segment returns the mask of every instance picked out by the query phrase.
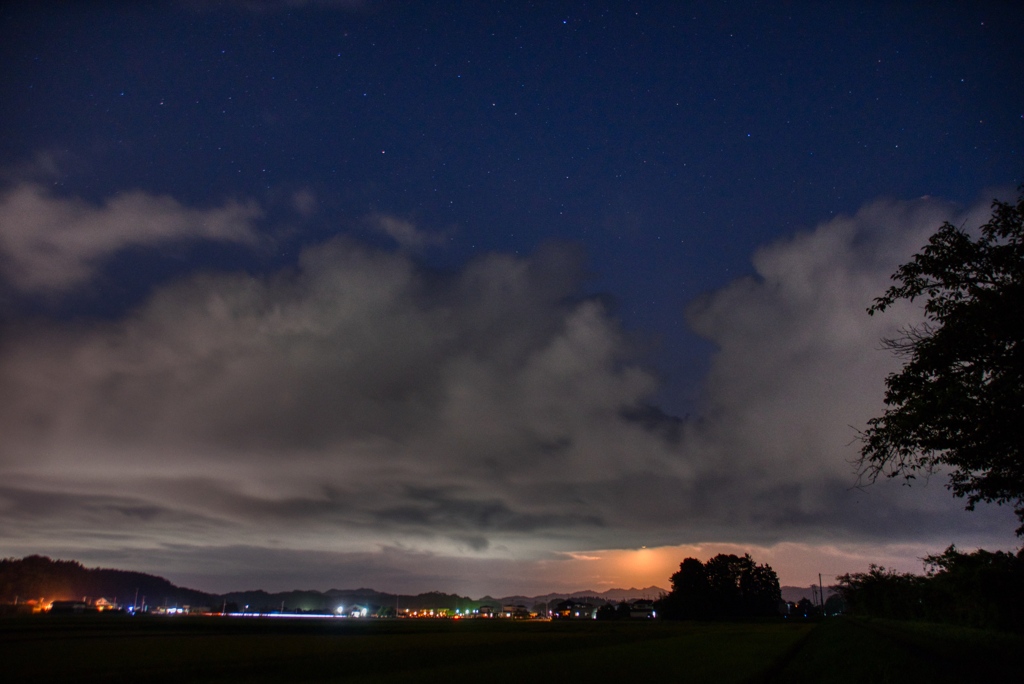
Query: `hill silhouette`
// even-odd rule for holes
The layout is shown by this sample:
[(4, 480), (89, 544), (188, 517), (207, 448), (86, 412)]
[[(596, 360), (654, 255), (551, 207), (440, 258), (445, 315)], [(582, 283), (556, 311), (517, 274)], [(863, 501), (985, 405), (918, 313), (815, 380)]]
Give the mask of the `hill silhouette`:
[(612, 589), (601, 592), (586, 590), (530, 596), (517, 595), (500, 597), (486, 596), (478, 599), (440, 592), (429, 592), (413, 595), (388, 593), (369, 588), (269, 592), (259, 589), (214, 594), (175, 585), (163, 577), (137, 572), (104, 568), (86, 568), (75, 560), (53, 560), (46, 556), (34, 555), (19, 559), (0, 559), (0, 603), (25, 602), (32, 599), (59, 600), (105, 599), (123, 606), (205, 606), (213, 609), (246, 610), (257, 612), (292, 611), (315, 612), (334, 612), (340, 607), (365, 607), (372, 611), (380, 609), (439, 609), (460, 610), (475, 609), (484, 604), (496, 606), (522, 604), (528, 607), (570, 597), (591, 599), (601, 603), (640, 598), (656, 599), (667, 592), (656, 586), (639, 589)]
[(44, 556), (34, 555), (19, 559), (0, 559), (0, 600), (6, 603), (23, 602), (33, 599), (60, 600), (106, 599), (124, 605), (132, 605), (137, 599), (138, 605), (214, 605), (217, 596), (193, 589), (176, 586), (164, 578), (143, 573), (107, 568), (85, 568), (79, 562), (71, 560), (53, 560)]

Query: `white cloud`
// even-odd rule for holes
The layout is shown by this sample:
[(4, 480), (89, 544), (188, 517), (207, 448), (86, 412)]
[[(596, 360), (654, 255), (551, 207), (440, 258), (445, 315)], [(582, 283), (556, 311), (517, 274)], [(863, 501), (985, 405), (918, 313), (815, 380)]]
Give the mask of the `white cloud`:
[[(692, 327), (717, 345), (701, 418), (685, 424), (645, 405), (658, 388), (615, 321), (598, 301), (581, 297), (582, 256), (568, 247), (546, 247), (527, 258), (486, 254), (452, 273), (427, 272), (404, 253), (381, 252), (342, 238), (305, 250), (295, 268), (263, 277), (207, 274), (162, 287), (140, 308), (118, 321), (14, 327), (0, 346), (0, 540), (8, 548), (107, 548), (137, 553), (188, 543), (193, 549), (270, 548), (285, 552), (362, 554), (367, 567), (405, 572), (410, 559), (426, 551), (435, 567), (456, 567), (454, 558), (525, 562), (553, 552), (695, 544), (852, 544), (970, 545), (1012, 539), (1012, 514), (997, 508), (967, 514), (937, 481), (909, 489), (888, 483), (854, 490), (855, 429), (880, 410), (884, 376), (898, 366), (877, 341), (918, 316), (916, 304), (870, 318), (864, 310), (889, 284), (889, 276), (946, 219), (975, 221), (988, 214), (978, 207), (962, 215), (943, 203), (925, 199), (911, 202), (882, 201), (767, 247), (753, 256), (757, 276), (735, 282), (692, 305)], [(125, 210), (48, 202), (98, 226), (104, 215), (122, 220), (107, 244), (123, 241)], [(92, 263), (83, 246), (59, 258), (73, 263)], [(381, 546), (406, 549), (393, 567)]]
[[(626, 341), (598, 302), (571, 299), (578, 287), (579, 259), (572, 251), (553, 247), (526, 259), (490, 254), (451, 278), (423, 273), (406, 256), (370, 250), (343, 239), (305, 251), (298, 271), (264, 278), (204, 275), (163, 288), (141, 309), (117, 323), (29, 330), (11, 341), (0, 356), (0, 454), (11, 507), (4, 515), (38, 537), (61, 533), (60, 515), (91, 520), (105, 534), (136, 528), (124, 510), (146, 510), (150, 520), (139, 534), (172, 540), (171, 521), (192, 521), (211, 542), (226, 534), (255, 543), (268, 534), (326, 540), (340, 533), (357, 545), (383, 538), (446, 539), (451, 549), (485, 549), (498, 541), (601, 525), (600, 511), (577, 502), (531, 494), (537, 484), (594, 479), (643, 470), (672, 457), (671, 445), (621, 413), (641, 403), (654, 389), (654, 379), (630, 362)], [(59, 517), (31, 501), (63, 500)]]
[(300, 216), (307, 217), (312, 216), (318, 208), (318, 201), (316, 196), (310, 189), (301, 189), (292, 193), (292, 205), (294, 209)]
[(367, 219), (373, 229), (388, 236), (404, 249), (418, 250), (428, 246), (442, 244), (446, 238), (443, 234), (429, 233), (418, 228), (412, 222), (392, 216), (383, 214), (373, 214)]
[[(806, 527), (802, 534), (910, 537), (954, 533), (948, 526), (964, 525), (968, 515), (959, 511), (964, 502), (953, 499), (942, 485), (943, 475), (913, 488), (878, 485), (861, 492), (849, 488), (855, 483), (851, 461), (858, 456), (857, 429), (883, 410), (884, 376), (899, 369), (899, 360), (881, 348), (880, 338), (894, 336), (899, 327), (919, 322), (921, 302), (897, 304), (883, 315), (867, 316), (866, 309), (890, 284), (893, 271), (923, 246), (943, 221), (973, 224), (989, 214), (982, 206), (961, 214), (942, 202), (924, 198), (910, 202), (878, 201), (865, 206), (855, 216), (837, 218), (814, 229), (768, 246), (754, 254), (756, 277), (739, 280), (693, 304), (689, 315), (692, 327), (719, 347), (706, 383), (706, 419), (694, 433), (690, 448), (704, 454), (699, 461), (714, 466), (714, 474), (730, 481), (741, 517), (760, 522), (767, 531)], [(1001, 519), (1001, 512), (978, 512), (976, 521)]]
[(158, 196), (139, 191), (118, 194), (98, 206), (77, 198), (58, 197), (36, 182), (22, 182), (0, 194), (0, 276), (16, 289), (25, 292), (61, 292), (87, 282), (108, 257), (129, 246), (152, 247), (175, 242), (200, 239), (251, 244), (258, 240), (252, 223), (263, 214), (255, 203), (226, 202), (223, 206), (209, 209), (188, 208), (169, 196)]

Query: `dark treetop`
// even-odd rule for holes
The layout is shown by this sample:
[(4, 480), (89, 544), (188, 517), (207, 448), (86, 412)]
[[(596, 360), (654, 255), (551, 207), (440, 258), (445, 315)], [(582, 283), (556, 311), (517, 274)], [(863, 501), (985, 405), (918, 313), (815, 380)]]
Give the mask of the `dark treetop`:
[[(879, 476), (914, 478), (914, 473), (945, 466), (950, 474), (950, 487), (957, 497), (968, 497), (968, 510), (980, 501), (1013, 504), (1017, 516), (1024, 523), (1024, 285), (1024, 193), (1015, 204), (994, 201), (992, 217), (976, 238), (946, 222), (932, 237), (926, 247), (894, 273), (895, 284), (869, 308), (869, 313), (881, 312), (900, 299), (926, 298), (924, 324), (907, 329), (900, 339), (885, 340), (885, 345), (907, 360), (902, 370), (886, 379), (885, 413), (869, 422), (869, 428), (862, 434), (861, 471), (872, 482)], [(1016, 532), (1024, 534), (1024, 524)]]

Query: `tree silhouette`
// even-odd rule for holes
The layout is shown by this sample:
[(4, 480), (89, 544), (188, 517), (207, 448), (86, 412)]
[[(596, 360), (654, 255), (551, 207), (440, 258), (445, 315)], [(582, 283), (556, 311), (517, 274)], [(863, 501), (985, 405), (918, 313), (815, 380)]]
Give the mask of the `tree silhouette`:
[(702, 564), (698, 559), (687, 558), (680, 565), (680, 570), (671, 576), (672, 590), (660, 603), (659, 609), (666, 617), (674, 619), (712, 619), (732, 617), (770, 616), (778, 613), (781, 594), (777, 576), (770, 566), (756, 564), (748, 554), (741, 557), (735, 555), (719, 554)]
[(879, 476), (913, 478), (916, 472), (930, 472), (938, 466), (947, 467), (954, 496), (967, 498), (969, 511), (980, 501), (1012, 504), (1021, 524), (1016, 533), (1024, 536), (1024, 185), (1016, 204), (994, 201), (992, 215), (977, 239), (949, 223), (943, 224), (918, 255), (895, 271), (894, 284), (867, 310), (871, 314), (883, 311), (899, 300), (925, 298), (923, 325), (904, 330), (901, 338), (882, 341), (890, 349), (907, 360), (902, 370), (887, 377), (884, 414), (871, 420), (861, 436), (860, 476), (873, 483)]

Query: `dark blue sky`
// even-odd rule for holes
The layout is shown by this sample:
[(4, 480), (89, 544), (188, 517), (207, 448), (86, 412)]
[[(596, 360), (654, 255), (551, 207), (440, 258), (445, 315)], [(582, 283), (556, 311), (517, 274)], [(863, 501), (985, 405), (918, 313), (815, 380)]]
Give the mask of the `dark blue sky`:
[[(690, 299), (749, 271), (750, 254), (755, 247), (883, 196), (904, 199), (928, 194), (968, 204), (987, 188), (1020, 183), (1024, 126), (1022, 15), (1014, 3), (573, 3), (165, 3), (8, 4), (2, 11), (3, 50), (1, 159), (10, 166), (49, 150), (70, 156), (57, 182), (59, 191), (98, 200), (122, 188), (138, 188), (203, 206), (230, 197), (256, 198), (272, 209), (302, 187), (314, 191), (322, 209), (298, 231), (281, 237), (273, 255), (223, 250), (145, 269), (168, 276), (205, 261), (260, 270), (292, 260), (298, 247), (353, 228), (357, 218), (376, 211), (401, 216), (450, 238), (425, 256), (430, 264), (452, 265), (486, 249), (528, 253), (546, 239), (565, 239), (585, 244), (593, 279), (588, 287), (611, 295), (626, 326), (659, 337), (659, 368), (680, 394), (662, 396), (675, 411), (685, 407), (708, 350), (686, 331), (683, 312)], [(95, 293), (109, 307), (109, 292)]]
[[(26, 2), (0, 5), (0, 316), (0, 389), (14, 434), (0, 450), (10, 526), (50, 541), (45, 550), (13, 537), (7, 545), (151, 567), (166, 561), (129, 550), (190, 538), (196, 554), (224, 553), (225, 520), (336, 530), (367, 554), (372, 540), (408, 551), (444, 538), (444, 559), (543, 553), (695, 543), (930, 543), (952, 528), (967, 546), (1001, 535), (1003, 518), (965, 517), (937, 484), (920, 500), (892, 492), (859, 510), (848, 462), (854, 427), (879, 410), (883, 376), (895, 367), (877, 351), (877, 338), (902, 322), (870, 320), (862, 313), (893, 272), (944, 219), (978, 224), (992, 198), (1024, 183), (1024, 12), (1019, 3), (753, 2), (396, 2), (365, 0)], [(126, 510), (150, 520), (134, 541), (103, 541)], [(100, 471), (133, 481), (138, 500), (84, 481)], [(363, 500), (346, 488), (353, 478), (376, 484), (395, 500)], [(240, 448), (256, 463), (244, 483), (230, 466)], [(28, 464), (51, 462), (71, 479), (59, 486)], [(61, 537), (69, 519), (91, 521), (75, 546)], [(365, 567), (390, 567), (396, 585), (419, 586), (386, 561), (368, 555)], [(327, 532), (294, 548), (328, 553)], [(239, 535), (261, 558), (265, 539)], [(713, 504), (742, 500), (749, 516)], [(276, 467), (310, 461), (282, 479)], [(50, 495), (80, 507), (42, 506)]]

